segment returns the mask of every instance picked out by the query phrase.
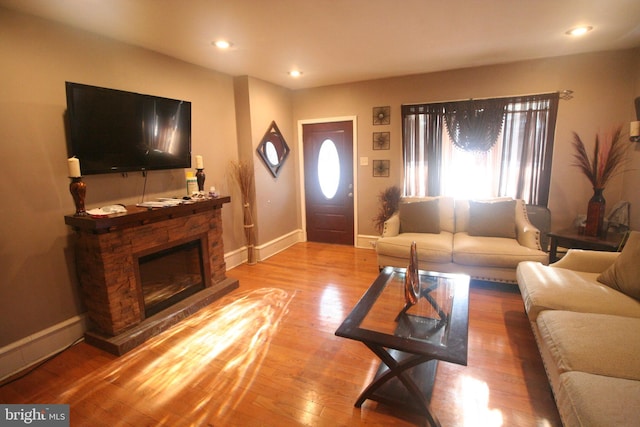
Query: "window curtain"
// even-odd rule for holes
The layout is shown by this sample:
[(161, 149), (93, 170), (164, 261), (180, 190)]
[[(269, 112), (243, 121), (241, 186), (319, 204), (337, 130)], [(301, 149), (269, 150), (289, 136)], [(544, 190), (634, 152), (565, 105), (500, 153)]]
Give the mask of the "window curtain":
[[(503, 107), (504, 120), (498, 131), (503, 133), (501, 144), (493, 144), (488, 150), (501, 150), (498, 155), (501, 159), (499, 168), (491, 168), (496, 175), (497, 187), (490, 190), (498, 195), (524, 199), (526, 203), (546, 206), (548, 202), (553, 144), (559, 96), (558, 92), (538, 95), (504, 98), (498, 100)], [(436, 196), (442, 194), (443, 164), (443, 136), (446, 105), (449, 109), (454, 108), (455, 103), (446, 103), (407, 105), (402, 105), (404, 164), (404, 196)]]
[(444, 110), (442, 105), (434, 104), (430, 105), (402, 106), (403, 126), (403, 145), (405, 176), (403, 194), (407, 196), (434, 196), (440, 194), (441, 181), (441, 168), (443, 125), (443, 116)]
[(548, 204), (554, 137), (559, 97), (558, 93), (540, 95), (515, 98), (508, 103), (503, 133), (502, 166), (498, 194), (526, 200), (530, 204), (544, 206)]

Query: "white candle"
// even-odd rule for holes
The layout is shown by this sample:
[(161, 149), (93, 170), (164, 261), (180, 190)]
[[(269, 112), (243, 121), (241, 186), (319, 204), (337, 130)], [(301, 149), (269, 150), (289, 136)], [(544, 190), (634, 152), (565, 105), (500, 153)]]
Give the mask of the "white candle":
[(81, 177), (80, 163), (78, 158), (73, 157), (68, 159), (68, 169), (69, 177), (75, 178), (76, 177)]
[(203, 169), (203, 157), (200, 155), (196, 155), (196, 169)]
[(635, 137), (640, 136), (640, 121), (632, 121), (630, 124), (630, 135), (631, 137)]

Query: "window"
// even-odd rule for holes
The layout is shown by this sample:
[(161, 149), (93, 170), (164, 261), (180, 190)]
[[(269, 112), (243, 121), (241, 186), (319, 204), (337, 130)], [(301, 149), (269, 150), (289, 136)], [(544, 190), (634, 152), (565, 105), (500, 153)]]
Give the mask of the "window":
[(524, 199), (526, 203), (546, 206), (548, 201), (553, 143), (558, 102), (558, 93), (518, 97), (402, 106), (404, 163), (404, 195), (409, 196), (425, 196), (446, 195), (458, 198), (485, 198), (503, 196)]

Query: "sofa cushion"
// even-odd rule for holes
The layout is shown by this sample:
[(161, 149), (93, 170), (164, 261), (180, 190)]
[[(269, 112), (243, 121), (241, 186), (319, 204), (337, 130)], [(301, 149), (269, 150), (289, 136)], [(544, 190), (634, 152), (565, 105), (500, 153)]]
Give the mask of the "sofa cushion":
[(377, 253), (393, 257), (402, 258), (406, 258), (408, 264), (411, 243), (415, 241), (417, 246), (418, 260), (439, 263), (449, 263), (452, 259), (452, 247), (453, 235), (449, 232), (443, 231), (439, 234), (417, 233), (403, 233), (397, 236), (384, 238), (377, 241), (376, 246)]
[(554, 392), (563, 423), (567, 426), (605, 426), (609, 427), (618, 426), (640, 426), (640, 382), (612, 377), (596, 375), (582, 372), (568, 372), (560, 375), (560, 385)]
[(467, 230), (469, 235), (474, 236), (516, 238), (515, 214), (516, 200), (502, 201), (492, 201), (488, 202), (471, 200), (469, 203), (469, 221)]
[(608, 314), (633, 317), (640, 317), (640, 302), (620, 292), (600, 283), (596, 279), (599, 273), (593, 273), (583, 272), (543, 265), (535, 262), (521, 262), (517, 268), (517, 279), (527, 313), (531, 321), (535, 321), (540, 311), (549, 309)]
[[(463, 199), (456, 199), (455, 202), (455, 232), (464, 232), (468, 231), (469, 219), (469, 210), (470, 212), (469, 200)], [(510, 197), (499, 197), (501, 198), (484, 199), (483, 202), (488, 202), (505, 201), (514, 200)]]
[(458, 264), (462, 265), (511, 268), (515, 269), (520, 262), (525, 261), (533, 261), (545, 262), (547, 257), (545, 253), (540, 251), (521, 246), (516, 239), (493, 237), (470, 236), (467, 232), (459, 232), (454, 235), (453, 242), (453, 261)]
[(438, 200), (439, 210), (440, 230), (455, 233), (455, 215), (454, 200), (452, 197), (444, 196), (438, 196), (436, 197), (406, 197), (401, 200), (402, 203), (410, 203), (420, 201)]
[(597, 280), (634, 298), (640, 301), (640, 232), (632, 231), (622, 251), (613, 264), (598, 277)]
[(400, 233), (440, 233), (439, 199), (428, 200), (408, 203), (403, 203), (399, 204)]
[(571, 371), (581, 371), (596, 374), (636, 380), (640, 380), (640, 339), (635, 339), (640, 329), (640, 318), (632, 318), (612, 315), (552, 310), (546, 310), (539, 314), (536, 321), (540, 337), (548, 349), (554, 365), (560, 373)]

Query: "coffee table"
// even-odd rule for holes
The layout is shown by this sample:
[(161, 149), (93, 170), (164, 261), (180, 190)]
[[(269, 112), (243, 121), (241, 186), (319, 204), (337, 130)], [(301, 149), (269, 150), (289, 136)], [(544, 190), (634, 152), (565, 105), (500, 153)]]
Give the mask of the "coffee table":
[(368, 399), (391, 405), (407, 407), (425, 414), (429, 423), (434, 426), (441, 425), (429, 405), (438, 361), (444, 361), (463, 365), (467, 364), (469, 286), (469, 276), (464, 275), (419, 271), (420, 287), (418, 302), (410, 307), (405, 306), (404, 279), (407, 269), (386, 267), (335, 332), (338, 336), (363, 342), (382, 362), (375, 377), (356, 400), (355, 406), (359, 407)]

